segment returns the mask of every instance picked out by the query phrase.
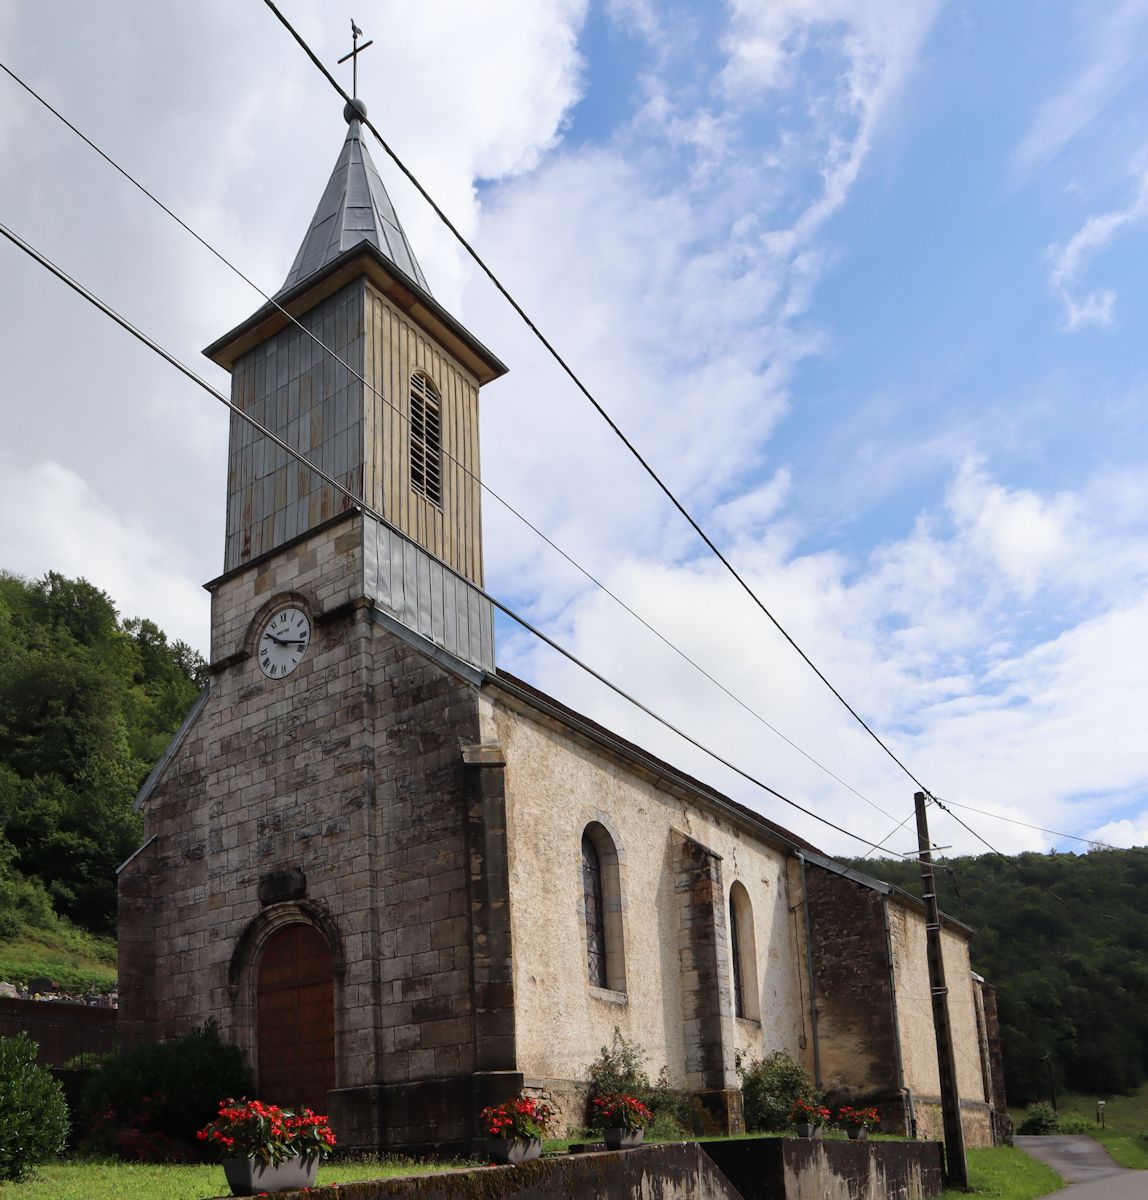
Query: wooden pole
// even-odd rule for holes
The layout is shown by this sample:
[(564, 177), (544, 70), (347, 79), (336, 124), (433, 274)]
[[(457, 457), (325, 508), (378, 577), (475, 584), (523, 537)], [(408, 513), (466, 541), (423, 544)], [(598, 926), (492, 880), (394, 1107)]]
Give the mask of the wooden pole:
[(940, 919), (927, 824), (925, 792), (918, 792), (914, 795), (923, 899), (926, 907), (927, 953), (939, 1071), (946, 1158), (946, 1174), (950, 1186), (968, 1190), (968, 1174), (956, 1076), (955, 1058), (948, 1007), (948, 996), (942, 951)]

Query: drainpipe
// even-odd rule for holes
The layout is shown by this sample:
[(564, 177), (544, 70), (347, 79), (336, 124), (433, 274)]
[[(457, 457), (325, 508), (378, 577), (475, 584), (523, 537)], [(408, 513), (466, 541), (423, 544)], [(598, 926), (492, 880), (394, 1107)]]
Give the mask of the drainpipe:
[(895, 1057), (898, 1089), (906, 1096), (909, 1122), (908, 1135), (914, 1137), (916, 1124), (912, 1090), (905, 1086), (903, 1057), (896, 986), (895, 971), (889, 912), (889, 899), (887, 893), (882, 898), (883, 919), (886, 944), (890, 995), (892, 1011), (895, 1046)]
[(807, 880), (806, 859), (800, 851), (794, 850), (795, 855), (801, 865), (802, 900), (805, 930), (806, 950), (806, 962), (810, 995), (810, 1016), (813, 1050), (814, 1078), (815, 1085), (819, 1090), (822, 1086), (818, 1031), (818, 1011), (812, 945), (812, 933)]

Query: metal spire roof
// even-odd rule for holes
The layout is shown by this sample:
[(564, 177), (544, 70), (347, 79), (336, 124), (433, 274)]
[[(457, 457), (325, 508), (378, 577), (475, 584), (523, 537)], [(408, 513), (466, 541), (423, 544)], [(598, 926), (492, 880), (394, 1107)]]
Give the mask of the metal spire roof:
[(429, 294), (429, 288), (377, 170), (361, 138), (360, 116), (366, 117), (365, 104), (357, 99), (343, 109), (350, 128), (327, 186), (280, 293), (293, 287), (360, 242), (369, 242)]

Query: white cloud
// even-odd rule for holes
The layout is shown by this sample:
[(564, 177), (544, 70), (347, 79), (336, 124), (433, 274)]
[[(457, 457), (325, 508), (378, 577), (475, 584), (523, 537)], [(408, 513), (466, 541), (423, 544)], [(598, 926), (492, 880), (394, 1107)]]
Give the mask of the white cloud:
[(1148, 847), (1148, 808), (1134, 817), (1108, 822), (1091, 831), (1087, 836), (1097, 841), (1120, 847)]
[[(1111, 803), (1148, 786), (1148, 753), (1140, 733), (1142, 698), (1148, 688), (1148, 658), (1131, 652), (1148, 621), (1148, 544), (1139, 530), (1117, 533), (1109, 527), (1104, 481), (1077, 493), (1048, 495), (1003, 486), (977, 464), (966, 464), (953, 476), (944, 505), (925, 513), (911, 534), (858, 560), (834, 554), (798, 555), (768, 538), (738, 546), (738, 566), (788, 630), (921, 778), (943, 797), (1071, 833), (1091, 828)], [(555, 620), (577, 653), (707, 744), (838, 823), (880, 838), (908, 811), (913, 787), (850, 719), (725, 574), (710, 563), (672, 566), (629, 555), (609, 573), (608, 582), (633, 607), (759, 713), (895, 819), (883, 817), (810, 764), (639, 628), (600, 594), (580, 595)], [(856, 852), (858, 846), (756, 791), (545, 652), (520, 644), (512, 664), (559, 694), (834, 852)], [(1003, 851), (1048, 847), (1053, 840), (1035, 830), (962, 815)], [(1060, 620), (1029, 630), (1017, 604), (1039, 600), (1045, 612), (1060, 610)], [(968, 854), (985, 847), (939, 814), (944, 839)]]
[[(1104, 820), (1106, 797), (1143, 789), (1148, 777), (1136, 718), (1146, 682), (1130, 647), (1143, 627), (1148, 554), (1143, 531), (1148, 494), (1134, 470), (1072, 491), (1014, 487), (971, 458), (904, 536), (855, 552), (809, 553), (789, 496), (800, 471), (782, 460), (771, 435), (792, 407), (796, 368), (830, 343), (809, 315), (833, 255), (824, 222), (842, 206), (913, 73), (939, 5), (817, 0), (731, 4), (724, 59), (669, 37), (665, 8), (645, 0), (613, 0), (612, 7), (655, 51), (641, 113), (595, 146), (566, 147), (565, 125), (584, 85), (577, 40), (587, 8), (581, 0), (470, 5), (404, 2), (373, 35), (361, 88), (381, 129), (486, 255), (674, 488), (732, 546), (739, 567), (833, 680), (941, 793), (1075, 830)], [(207, 639), (206, 599), (197, 586), (221, 566), (225, 422), (210, 403), (118, 343), (86, 312), (20, 264), (7, 273), (2, 318), (13, 346), (0, 393), (12, 462), (0, 486), (0, 565), (35, 575), (52, 568), (86, 575), (120, 602), (200, 646)], [(437, 295), (513, 366), (511, 375), (484, 392), (484, 477), (730, 687), (899, 820), (913, 791), (712, 562), (571, 386), (487, 290), (379, 152), (375, 154)], [(219, 1), (145, 16), (81, 8), (75, 40), (24, 0), (15, 61), (38, 65), (37, 83), (271, 290), (281, 281), (325, 182), (343, 133), (338, 103), (263, 11)], [(25, 228), (187, 358), (258, 303), (38, 114), (6, 145), (0, 199)], [(881, 836), (891, 827), (738, 709), (490, 505), (485, 512), (489, 580), (595, 663), (729, 755), (844, 824)], [(535, 648), (509, 640), (504, 662), (747, 799), (748, 791)], [(1131, 216), (1065, 245), (1065, 284), (1076, 297), (1082, 272)], [(345, 26), (330, 28), (318, 3), (289, 6), (327, 62), (345, 51)], [(886, 480), (867, 462), (865, 485), (845, 494), (842, 506), (863, 509)], [(769, 802), (764, 810), (835, 850), (846, 845)], [(1006, 850), (1046, 844), (1042, 836), (1003, 825), (994, 841)], [(838, 443), (817, 448), (838, 493), (848, 465)], [(928, 453), (930, 466), (955, 460), (951, 446)], [(762, 113), (768, 112), (778, 137), (763, 144)]]
[(1063, 245), (1050, 247), (1049, 255), (1051, 262), (1050, 285), (1064, 305), (1064, 325), (1069, 332), (1091, 324), (1106, 326), (1111, 324), (1116, 297), (1112, 290), (1104, 289), (1078, 294), (1081, 277), (1094, 257), (1109, 246), (1118, 233), (1142, 221), (1148, 213), (1148, 171), (1141, 171), (1136, 182), (1136, 194), (1128, 205), (1120, 209), (1090, 216), (1076, 233)]
[(1146, 0), (1126, 0), (1118, 5), (1096, 10), (1091, 7), (1085, 9), (1091, 42), (1089, 60), (1081, 73), (1064, 88), (1042, 104), (1033, 122), (1013, 153), (1013, 171), (1019, 174), (1038, 169), (1052, 159), (1099, 115), (1111, 100), (1128, 73), (1142, 58), (1142, 28), (1148, 9)]
[(206, 592), (190, 580), (186, 550), (178, 540), (157, 538), (139, 523), (123, 517), (99, 498), (78, 474), (50, 460), (21, 469), (4, 462), (0, 480), (0, 545), (4, 546), (3, 570), (37, 579), (52, 570), (74, 578), (81, 576), (111, 596), (123, 616), (161, 616), (165, 632), (173, 639), (183, 639), (206, 654), (209, 600)]
[[(876, 129), (916, 65), (919, 53), (940, 9), (940, 0), (925, 0), (908, 6), (896, 0), (783, 0), (765, 5), (756, 0), (732, 0), (733, 19), (728, 41), (730, 60), (725, 73), (725, 86), (734, 97), (792, 87), (809, 48), (835, 54), (841, 63), (834, 94), (817, 97), (810, 105), (814, 117), (812, 139), (818, 157), (823, 189), (785, 234), (785, 242), (799, 245), (843, 204), (872, 145)], [(802, 153), (809, 135), (792, 138), (789, 151)]]

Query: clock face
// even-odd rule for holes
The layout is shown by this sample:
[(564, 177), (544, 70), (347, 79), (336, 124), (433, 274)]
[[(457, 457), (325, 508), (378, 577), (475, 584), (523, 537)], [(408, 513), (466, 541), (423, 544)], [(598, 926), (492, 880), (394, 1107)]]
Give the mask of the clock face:
[(297, 607), (286, 607), (273, 614), (266, 623), (260, 635), (257, 651), (260, 668), (266, 677), (274, 679), (282, 678), (293, 672), (302, 660), (309, 644), (311, 629), (309, 617)]

